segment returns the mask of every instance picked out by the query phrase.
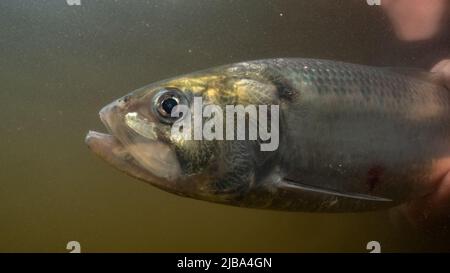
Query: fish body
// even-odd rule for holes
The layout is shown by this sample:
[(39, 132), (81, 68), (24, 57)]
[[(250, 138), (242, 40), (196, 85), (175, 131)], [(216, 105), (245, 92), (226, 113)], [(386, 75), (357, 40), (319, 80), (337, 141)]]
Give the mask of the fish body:
[[(100, 116), (111, 134), (89, 133), (86, 140), (90, 148), (108, 162), (123, 171), (169, 192), (202, 200), (245, 207), (300, 211), (346, 212), (388, 208), (432, 192), (438, 180), (449, 170), (447, 162), (450, 151), (450, 91), (431, 80), (431, 76), (423, 72), (404, 71), (324, 60), (292, 58), (253, 61), (231, 64), (173, 78), (145, 86), (110, 104), (101, 110)], [(171, 129), (177, 121), (164, 114), (171, 104), (181, 104), (191, 108), (195, 98), (202, 98), (204, 105), (217, 105), (225, 109), (227, 105), (275, 105), (279, 107), (279, 128), (279, 146), (274, 151), (261, 151), (262, 140), (190, 140), (174, 138)]]

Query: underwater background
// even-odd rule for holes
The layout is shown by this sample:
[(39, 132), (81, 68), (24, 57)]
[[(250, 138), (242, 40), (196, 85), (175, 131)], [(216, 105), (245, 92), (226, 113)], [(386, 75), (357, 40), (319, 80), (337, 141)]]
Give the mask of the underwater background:
[(440, 233), (411, 229), (393, 218), (388, 211), (361, 213), (327, 214), (269, 211), (231, 207), (183, 198), (165, 192), (125, 175), (108, 165), (89, 151), (83, 141), (88, 129), (105, 130), (98, 117), (100, 108), (115, 99), (141, 86), (163, 79), (223, 64), (248, 60), (279, 57), (321, 58), (372, 65), (391, 66), (412, 66), (427, 69), (450, 53), (448, 35), (435, 40), (429, 44), (408, 44), (395, 41), (393, 32), (381, 8), (356, 0), (273, 1), (263, 0), (167, 0), (163, 1), (125, 0), (108, 1), (82, 0), (80, 6), (70, 6), (63, 0), (1, 0), (0, 5), (0, 234), (0, 252), (68, 252), (65, 245), (70, 241), (80, 241), (82, 252), (352, 252), (368, 252), (365, 245), (370, 241), (379, 241), (383, 252), (410, 251), (450, 251), (450, 237), (446, 227)]

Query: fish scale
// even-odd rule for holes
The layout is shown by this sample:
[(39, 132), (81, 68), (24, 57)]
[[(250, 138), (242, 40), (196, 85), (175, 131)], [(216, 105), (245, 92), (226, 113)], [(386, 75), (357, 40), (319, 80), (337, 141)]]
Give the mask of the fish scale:
[[(282, 59), (275, 61), (262, 61), (266, 69), (284, 77), (286, 83), (300, 95), (286, 107), (284, 114), (284, 123), (285, 141), (281, 141), (282, 159), (280, 165), (283, 175), (294, 178), (292, 183), (305, 184), (319, 188), (323, 187), (341, 192), (348, 192), (383, 196), (399, 202), (427, 192), (425, 179), (430, 176), (433, 162), (448, 155), (450, 146), (449, 137), (450, 128), (449, 97), (448, 90), (426, 80), (402, 74), (387, 69), (319, 60), (289, 59)], [(370, 184), (369, 175), (372, 169), (382, 169), (386, 178), (375, 186)], [(348, 172), (338, 172), (333, 166), (339, 165)], [(297, 115), (300, 110), (303, 114)]]

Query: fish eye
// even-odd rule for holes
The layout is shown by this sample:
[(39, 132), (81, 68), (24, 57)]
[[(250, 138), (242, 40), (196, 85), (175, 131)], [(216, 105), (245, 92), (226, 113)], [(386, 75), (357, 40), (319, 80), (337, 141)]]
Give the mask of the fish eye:
[(165, 112), (162, 114), (171, 114), (174, 107), (178, 105), (178, 101), (176, 98), (170, 97), (162, 101), (161, 105), (161, 109)]
[(172, 113), (174, 109), (177, 105), (183, 104), (187, 105), (187, 100), (183, 92), (176, 88), (164, 88), (157, 93), (154, 98), (154, 109), (157, 115), (162, 122), (167, 123), (173, 123), (180, 117), (172, 117)]

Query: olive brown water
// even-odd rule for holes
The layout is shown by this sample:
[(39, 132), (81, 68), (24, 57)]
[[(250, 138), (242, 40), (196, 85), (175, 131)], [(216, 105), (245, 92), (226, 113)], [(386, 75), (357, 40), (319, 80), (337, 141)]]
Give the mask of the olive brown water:
[[(442, 53), (418, 46), (403, 51), (404, 46), (390, 41), (392, 33), (381, 10), (362, 1), (124, 1), (81, 1), (81, 6), (70, 6), (64, 1), (10, 1), (0, 2), (0, 98), (2, 102), (0, 130), (2, 134), (0, 161), (0, 251), (50, 251), (65, 252), (67, 241), (80, 241), (83, 251), (277, 251), (283, 252), (312, 251), (366, 251), (368, 241), (379, 241), (383, 251), (431, 251), (448, 250), (448, 231), (432, 234), (426, 230), (413, 230), (385, 210), (361, 213), (327, 214), (273, 211), (231, 207), (178, 197), (149, 186), (113, 169), (95, 156), (86, 148), (83, 140), (88, 128), (103, 130), (97, 114), (100, 107), (138, 87), (166, 78), (219, 65), (254, 59), (297, 56), (339, 60), (370, 65), (399, 66), (420, 66), (426, 69), (440, 58)], [(445, 43), (445, 39), (434, 43), (436, 48)]]

